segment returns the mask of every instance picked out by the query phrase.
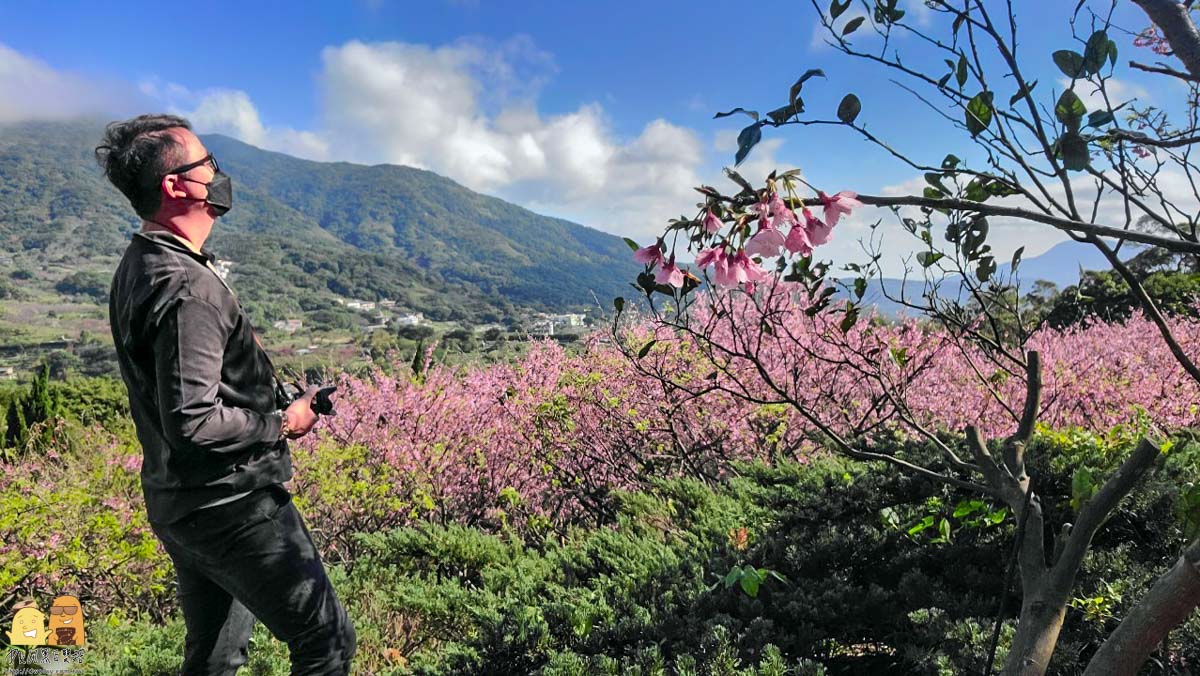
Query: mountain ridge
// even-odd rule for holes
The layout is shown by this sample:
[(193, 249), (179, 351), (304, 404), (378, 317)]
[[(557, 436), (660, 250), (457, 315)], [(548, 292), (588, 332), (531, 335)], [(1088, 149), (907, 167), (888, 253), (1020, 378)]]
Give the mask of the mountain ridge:
[[(390, 298), (409, 310), (446, 320), (489, 322), (527, 310), (575, 310), (619, 293), (639, 269), (621, 238), (565, 220), (543, 216), (500, 199), (475, 192), (430, 171), (396, 165), (360, 165), (347, 162), (317, 162), (261, 149), (221, 135), (200, 135), (234, 181), (235, 209), (217, 221), (208, 246), (221, 257), (235, 261), (236, 286), (261, 322), (328, 307), (335, 297)], [(0, 125), (0, 242), (19, 259), (13, 265), (33, 265), (40, 271), (82, 269), (101, 271), (114, 262), (140, 223), (124, 199), (103, 177), (92, 154), (103, 133), (103, 123), (93, 119), (62, 122), (25, 122)]]

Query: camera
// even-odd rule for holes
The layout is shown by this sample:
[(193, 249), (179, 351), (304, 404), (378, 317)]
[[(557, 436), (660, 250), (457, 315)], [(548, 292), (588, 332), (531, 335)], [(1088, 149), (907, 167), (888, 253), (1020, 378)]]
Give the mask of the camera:
[[(336, 416), (331, 398), (332, 394), (337, 390), (337, 386), (322, 386), (315, 393), (310, 403), (311, 410), (319, 415)], [(283, 386), (283, 397), (279, 408), (284, 408), (303, 396), (305, 390), (300, 388), (298, 384), (293, 384), (289, 386)]]

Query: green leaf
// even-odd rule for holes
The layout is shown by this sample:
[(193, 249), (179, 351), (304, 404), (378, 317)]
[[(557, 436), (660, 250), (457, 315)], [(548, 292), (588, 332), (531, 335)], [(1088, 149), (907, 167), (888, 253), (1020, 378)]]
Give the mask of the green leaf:
[(1086, 106), (1073, 90), (1069, 89), (1063, 92), (1055, 106), (1055, 116), (1064, 125), (1073, 130), (1078, 130), (1083, 117), (1087, 112)]
[(956, 80), (960, 89), (965, 85), (968, 77), (968, 63), (964, 54), (960, 54), (959, 60), (957, 65), (956, 74)]
[(941, 164), (941, 167), (946, 170), (954, 170), (961, 162), (960, 158), (953, 154), (946, 155)]
[(845, 96), (840, 103), (837, 110), (837, 117), (846, 124), (853, 123), (861, 111), (861, 102), (855, 94), (851, 93)]
[(860, 16), (852, 19), (846, 24), (842, 31), (842, 36), (844, 37), (854, 32), (862, 25), (866, 18), (865, 16)]
[(1115, 118), (1111, 111), (1103, 110), (1097, 110), (1089, 114), (1087, 126), (1097, 128), (1114, 122)]
[(738, 150), (735, 156), (735, 166), (740, 165), (748, 155), (750, 151), (761, 139), (761, 127), (758, 122), (744, 128), (738, 136)]
[(638, 352), (637, 356), (639, 359), (643, 358), (647, 355), (657, 342), (655, 339), (652, 339), (642, 346)]
[(1078, 467), (1072, 477), (1071, 496), (1072, 494), (1071, 505), (1076, 512), (1093, 496), (1096, 490), (1096, 484), (1095, 479), (1090, 470), (1085, 467)]
[(867, 279), (859, 277), (854, 280), (854, 293), (857, 299), (862, 299), (867, 289)]
[(623, 238), (623, 240), (627, 245), (630, 249), (636, 252), (640, 247), (635, 241), (627, 237)]
[(1021, 261), (1025, 247), (1023, 246), (1017, 249), (1014, 253), (1011, 262), (1011, 272), (1016, 272), (1017, 269)]
[(625, 304), (625, 299), (622, 297), (616, 297), (613, 302), (616, 313), (619, 315), (623, 312)]
[(782, 124), (795, 115), (803, 111), (803, 103), (802, 99), (797, 98), (793, 104), (786, 105), (768, 112), (767, 115), (775, 124)]
[(1084, 60), (1083, 56), (1076, 52), (1069, 50), (1060, 50), (1053, 53), (1052, 57), (1054, 62), (1065, 75), (1073, 79), (1080, 77), (1084, 72)]
[(987, 91), (982, 91), (970, 100), (967, 105), (965, 119), (966, 125), (972, 137), (976, 137), (989, 126), (993, 116), (992, 93)]
[(934, 516), (927, 516), (907, 530), (909, 536), (916, 535), (933, 526), (934, 524)]
[(1109, 53), (1109, 39), (1105, 30), (1098, 30), (1091, 35), (1086, 43), (1082, 63), (1083, 72), (1087, 75), (1095, 75), (1100, 71)]
[(908, 354), (908, 347), (896, 348), (892, 348), (889, 348), (889, 354), (894, 363), (898, 366), (902, 368), (909, 362)]
[(1034, 81), (1021, 87), (1016, 94), (1013, 95), (1010, 99), (1009, 105), (1012, 106), (1016, 104), (1018, 100), (1031, 93), (1037, 85), (1037, 81)]
[(949, 542), (951, 532), (949, 520), (942, 518), (938, 525), (940, 539), (945, 542)]
[(942, 174), (931, 172), (926, 172), (924, 175), (925, 180), (929, 185), (938, 189), (943, 194), (948, 194), (949, 192), (946, 187), (942, 183)]
[(829, 8), (829, 12), (831, 20), (835, 20), (838, 18), (850, 7), (852, 0), (845, 0), (845, 2), (839, 3), (838, 0), (832, 0)]
[(1006, 180), (999, 178), (991, 177), (984, 186), (985, 190), (992, 196), (999, 197), (1005, 197), (1020, 194), (1020, 191)]
[(728, 573), (723, 580), (726, 588), (728, 588), (737, 583), (743, 576), (743, 572), (741, 566), (734, 566)]
[(929, 268), (945, 256), (941, 252), (923, 251), (917, 253), (917, 260), (920, 265), (925, 268)]
[(753, 193), (754, 189), (748, 181), (737, 172), (727, 167), (724, 170), (725, 175), (740, 186), (743, 190), (743, 192), (748, 192)]
[(739, 107), (726, 112), (716, 113), (712, 119), (717, 119), (733, 115), (739, 113), (741, 113), (751, 117), (755, 122), (759, 122), (759, 113), (756, 111), (752, 111)]
[(961, 501), (956, 507), (952, 515), (955, 518), (960, 519), (964, 517), (983, 510), (986, 508), (985, 503), (979, 500), (970, 500), (968, 501)]
[(1072, 171), (1082, 171), (1086, 169), (1090, 159), (1088, 145), (1081, 135), (1073, 131), (1069, 131), (1060, 138), (1057, 143), (1058, 153), (1062, 160), (1065, 168)]
[[(794, 107), (799, 94), (805, 81), (815, 76), (825, 77), (825, 73), (820, 69), (808, 69), (792, 86), (789, 93), (789, 104)], [(799, 110), (802, 112), (802, 105)]]
[(841, 332), (845, 333), (853, 327), (859, 318), (858, 307), (848, 304), (844, 317), (839, 326)]
[(976, 273), (977, 277), (980, 282), (987, 282), (997, 269), (995, 262), (994, 257), (990, 256), (985, 256), (980, 258)]
[(756, 598), (760, 587), (762, 583), (765, 579), (764, 575), (752, 566), (746, 566), (740, 581), (740, 586), (745, 593), (752, 598)]

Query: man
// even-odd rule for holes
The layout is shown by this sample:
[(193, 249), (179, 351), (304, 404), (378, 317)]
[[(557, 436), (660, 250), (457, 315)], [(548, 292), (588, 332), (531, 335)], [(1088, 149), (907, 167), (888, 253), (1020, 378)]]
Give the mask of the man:
[(283, 485), (293, 474), (286, 440), (310, 432), (318, 417), (309, 407), (316, 388), (289, 404), (244, 310), (211, 263), (214, 257), (203, 248), (216, 219), (232, 207), (232, 185), (185, 119), (167, 115), (148, 115), (110, 124), (95, 154), (109, 180), (126, 196), (143, 223), (126, 250), (114, 276), (110, 294), (110, 326), (144, 459), (141, 478), (150, 524), (177, 568), (178, 597), (187, 628), (183, 674), (232, 674), (247, 661), (248, 643), (255, 617), (289, 647), (293, 674), (347, 674), (356, 645), (355, 632), (329, 581), (309, 533)]

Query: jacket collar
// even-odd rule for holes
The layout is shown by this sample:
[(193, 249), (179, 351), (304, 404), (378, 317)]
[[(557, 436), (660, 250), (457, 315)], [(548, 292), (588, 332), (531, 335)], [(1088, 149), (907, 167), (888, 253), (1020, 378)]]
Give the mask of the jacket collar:
[(207, 262), (215, 262), (216, 258), (208, 249), (204, 248), (198, 253), (189, 247), (175, 235), (166, 231), (139, 231), (134, 233), (133, 237), (140, 237), (153, 244), (178, 251), (187, 254), (202, 263)]

